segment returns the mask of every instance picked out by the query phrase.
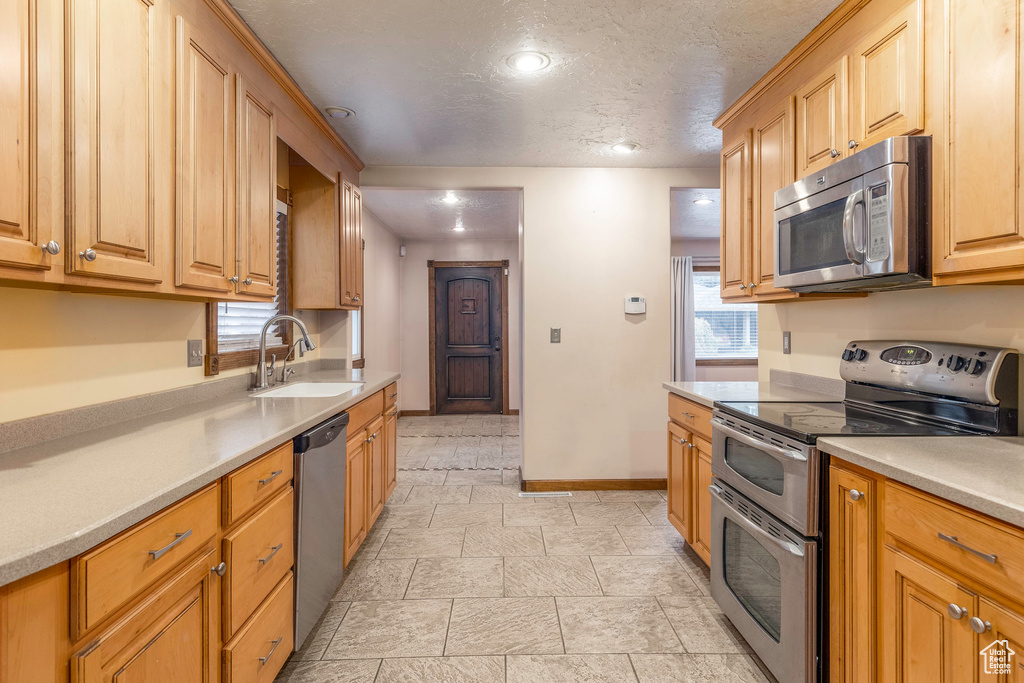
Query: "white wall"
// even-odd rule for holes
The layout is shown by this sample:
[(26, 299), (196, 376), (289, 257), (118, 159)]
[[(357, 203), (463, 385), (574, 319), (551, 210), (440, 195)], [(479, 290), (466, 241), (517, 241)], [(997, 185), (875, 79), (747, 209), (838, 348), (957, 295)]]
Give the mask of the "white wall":
[(402, 306), (401, 329), (402, 349), (400, 391), (402, 398), (402, 410), (429, 410), (429, 290), (427, 261), (484, 261), (509, 260), (509, 402), (512, 409), (519, 410), (521, 406), (520, 363), (520, 285), (519, 248), (517, 240), (421, 240), (405, 242), (408, 254), (402, 260)]
[[(666, 476), (664, 437), (666, 401), (661, 385), (669, 371), (669, 322), (670, 190), (674, 187), (715, 187), (718, 183), (718, 169), (626, 169), (374, 167), (362, 171), (362, 186), (441, 189), (523, 187), (524, 214), (522, 239), (523, 291), (523, 472), (526, 479), (641, 478)], [(625, 316), (622, 298), (637, 294), (647, 297), (647, 316)], [(549, 344), (549, 327), (562, 327), (562, 344)]]
[(399, 256), (400, 240), (393, 231), (372, 213), (363, 209), (363, 235), (365, 240), (364, 265), (364, 356), (367, 369), (380, 370), (401, 370), (401, 320), (402, 260)]

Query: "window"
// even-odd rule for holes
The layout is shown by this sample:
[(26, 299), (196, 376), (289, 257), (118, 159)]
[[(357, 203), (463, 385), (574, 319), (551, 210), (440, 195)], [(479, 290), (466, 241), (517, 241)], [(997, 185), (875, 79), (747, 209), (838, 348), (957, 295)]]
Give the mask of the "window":
[(720, 273), (715, 271), (697, 271), (693, 273), (694, 293), (696, 359), (714, 361), (740, 359), (756, 359), (758, 354), (757, 343), (757, 304), (747, 304), (723, 303), (720, 296)]
[[(286, 208), (278, 201), (277, 228), (277, 292), (273, 301), (248, 302), (240, 301), (222, 301), (209, 304), (207, 310), (209, 332), (207, 341), (208, 355), (206, 375), (216, 375), (221, 370), (257, 364), (260, 332), (267, 320), (278, 314), (291, 312), (288, 302), (288, 226)], [(273, 354), (280, 361), (288, 354), (292, 340), (291, 325), (281, 324), (268, 331), (266, 344), (268, 357)]]

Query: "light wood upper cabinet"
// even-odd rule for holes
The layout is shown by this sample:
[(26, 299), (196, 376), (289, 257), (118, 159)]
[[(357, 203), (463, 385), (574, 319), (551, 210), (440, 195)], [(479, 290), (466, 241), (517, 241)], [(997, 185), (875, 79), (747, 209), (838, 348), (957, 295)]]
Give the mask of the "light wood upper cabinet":
[(807, 82), (796, 92), (796, 131), (797, 177), (801, 178), (826, 167), (841, 157), (846, 146), (846, 96), (847, 58), (843, 56)]
[(876, 553), (875, 510), (875, 485), (873, 480), (846, 469), (832, 465), (829, 474), (829, 557), (828, 582), (829, 586), (830, 680), (836, 683), (869, 683), (875, 680), (875, 610), (867, 607), (875, 604)]
[(358, 309), (362, 304), (362, 281), (363, 261), (362, 238), (362, 214), (361, 193), (358, 187), (347, 181), (342, 181), (341, 191), (342, 197), (341, 255), (339, 259), (342, 271), (341, 306)]
[(846, 149), (864, 148), (893, 136), (917, 133), (924, 129), (924, 64), (923, 3), (916, 0), (907, 5), (864, 38), (854, 49), (851, 56), (850, 101), (850, 139)]
[(231, 279), (236, 275), (234, 203), (234, 151), (235, 101), (233, 69), (214, 43), (204, 38), (180, 15), (176, 21), (176, 194), (176, 286), (231, 293), (236, 289)]
[(0, 264), (37, 269), (50, 269), (55, 257), (41, 247), (53, 238), (60, 246), (64, 241), (59, 234), (53, 235), (49, 221), (40, 221), (38, 213), (38, 190), (35, 176), (40, 155), (38, 127), (45, 124), (38, 116), (39, 85), (49, 83), (48, 74), (39, 74), (39, 37), (38, 0), (0, 0), (0, 120)]
[(746, 130), (739, 138), (724, 146), (721, 155), (721, 261), (720, 265), (721, 299), (749, 298), (751, 226), (750, 218), (751, 198), (751, 132)]
[(240, 74), (236, 76), (237, 125), (237, 188), (238, 292), (250, 295), (273, 298), (277, 288), (276, 168), (277, 133), (275, 112), (268, 99), (258, 92), (246, 78)]
[(753, 169), (752, 226), (752, 278), (754, 295), (795, 295), (788, 290), (773, 287), (775, 265), (774, 192), (795, 182), (794, 120), (795, 116), (793, 97), (787, 97), (775, 107), (764, 113), (754, 127), (752, 143)]
[(157, 56), (170, 47), (163, 44), (157, 5), (148, 0), (69, 0), (67, 36), (68, 72), (68, 150), (71, 160), (68, 179), (70, 220), (68, 253), (65, 261), (68, 272), (128, 280), (159, 282), (163, 276), (158, 255), (157, 228), (169, 230), (169, 214), (159, 211), (157, 172), (169, 162), (163, 153), (168, 132), (158, 122), (159, 109), (170, 105)]

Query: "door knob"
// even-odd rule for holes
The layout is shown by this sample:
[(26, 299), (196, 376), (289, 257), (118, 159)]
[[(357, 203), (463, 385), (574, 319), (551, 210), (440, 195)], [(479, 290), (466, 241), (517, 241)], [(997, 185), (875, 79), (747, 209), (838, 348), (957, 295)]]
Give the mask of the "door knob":
[(59, 243), (52, 240), (41, 246), (42, 251), (51, 255), (56, 255), (60, 253), (61, 248)]
[(831, 158), (837, 158), (840, 154), (838, 150), (834, 148), (830, 150), (830, 154)]
[(850, 141), (849, 139), (848, 145), (849, 149), (854, 149), (860, 145), (857, 141), (851, 139)]
[(954, 603), (949, 603), (947, 610), (951, 618), (955, 620), (959, 620), (967, 615), (967, 610), (959, 606)]
[(79, 257), (83, 259), (88, 262), (92, 262), (96, 260), (97, 254), (94, 249), (89, 248), (83, 251), (79, 252)]
[(983, 634), (991, 629), (991, 624), (989, 621), (985, 621), (977, 617), (972, 617), (969, 623), (972, 630), (978, 634)]

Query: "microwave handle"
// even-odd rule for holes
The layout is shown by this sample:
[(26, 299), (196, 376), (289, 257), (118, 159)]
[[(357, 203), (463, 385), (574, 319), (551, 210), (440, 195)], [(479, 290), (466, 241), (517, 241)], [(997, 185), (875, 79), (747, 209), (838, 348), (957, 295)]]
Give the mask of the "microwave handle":
[(858, 204), (864, 204), (864, 193), (863, 189), (859, 189), (850, 194), (847, 198), (843, 218), (843, 238), (845, 251), (848, 258), (852, 263), (860, 265), (864, 260), (864, 254), (858, 251), (854, 242), (854, 213)]

